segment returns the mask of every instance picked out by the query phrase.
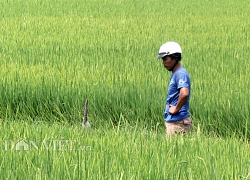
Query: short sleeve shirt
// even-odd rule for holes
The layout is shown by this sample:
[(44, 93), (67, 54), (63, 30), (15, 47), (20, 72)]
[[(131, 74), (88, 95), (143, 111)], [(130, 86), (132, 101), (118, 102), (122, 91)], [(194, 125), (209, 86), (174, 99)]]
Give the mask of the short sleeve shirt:
[[(191, 88), (191, 84), (190, 77), (187, 71), (182, 67), (181, 67), (175, 71), (172, 75), (169, 82), (167, 98), (166, 103), (165, 114), (164, 112), (165, 117), (165, 121), (169, 122), (173, 122), (184, 119), (190, 116), (189, 109), (189, 103)], [(169, 109), (170, 105), (171, 104), (175, 106), (177, 105), (178, 100), (180, 93), (180, 88), (182, 88), (185, 87), (189, 89), (189, 94), (188, 98), (186, 102), (181, 108), (177, 114), (172, 115), (169, 113)]]

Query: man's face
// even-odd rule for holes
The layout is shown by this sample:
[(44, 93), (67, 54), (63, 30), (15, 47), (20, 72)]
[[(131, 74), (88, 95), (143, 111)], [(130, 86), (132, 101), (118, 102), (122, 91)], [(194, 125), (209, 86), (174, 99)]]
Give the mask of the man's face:
[(175, 62), (175, 60), (168, 56), (166, 56), (162, 58), (162, 61), (165, 68), (169, 71), (170, 71), (170, 69), (174, 66)]

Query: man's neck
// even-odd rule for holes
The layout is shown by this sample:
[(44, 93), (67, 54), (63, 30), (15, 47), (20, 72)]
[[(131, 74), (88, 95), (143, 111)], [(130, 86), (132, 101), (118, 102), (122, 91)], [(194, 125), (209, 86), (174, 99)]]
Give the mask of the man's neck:
[(173, 73), (182, 66), (181, 65), (179, 62), (178, 62), (172, 71), (172, 73)]

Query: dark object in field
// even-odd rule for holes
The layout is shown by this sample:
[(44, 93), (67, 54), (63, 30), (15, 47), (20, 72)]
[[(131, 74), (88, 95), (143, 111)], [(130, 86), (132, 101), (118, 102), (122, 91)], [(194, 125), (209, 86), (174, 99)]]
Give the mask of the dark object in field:
[(90, 124), (87, 119), (88, 109), (88, 99), (86, 99), (84, 109), (84, 114), (83, 118), (82, 127), (90, 127)]

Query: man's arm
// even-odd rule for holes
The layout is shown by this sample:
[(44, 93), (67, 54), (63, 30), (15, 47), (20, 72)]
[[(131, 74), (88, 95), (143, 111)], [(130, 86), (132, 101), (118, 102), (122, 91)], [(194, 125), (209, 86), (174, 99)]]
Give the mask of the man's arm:
[(181, 108), (186, 102), (188, 98), (189, 93), (189, 89), (186, 87), (180, 88), (180, 94), (178, 100), (177, 105), (175, 106), (171, 104), (170, 105), (169, 112), (170, 114), (174, 114), (178, 113), (178, 112)]

